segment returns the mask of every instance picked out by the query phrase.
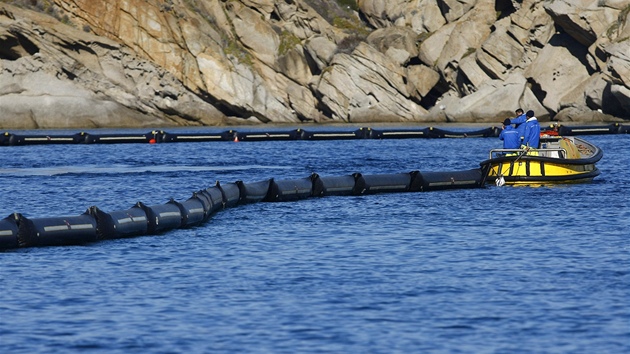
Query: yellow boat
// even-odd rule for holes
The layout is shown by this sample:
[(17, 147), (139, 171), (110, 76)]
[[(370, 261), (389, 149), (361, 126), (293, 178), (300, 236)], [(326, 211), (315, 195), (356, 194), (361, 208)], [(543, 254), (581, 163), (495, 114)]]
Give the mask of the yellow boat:
[(540, 139), (540, 149), (494, 149), (490, 151), (490, 158), (480, 163), (486, 176), (485, 183), (494, 183), (499, 186), (504, 184), (511, 185), (539, 185), (577, 183), (591, 182), (600, 172), (595, 165), (603, 156), (602, 149), (580, 138), (542, 135)]

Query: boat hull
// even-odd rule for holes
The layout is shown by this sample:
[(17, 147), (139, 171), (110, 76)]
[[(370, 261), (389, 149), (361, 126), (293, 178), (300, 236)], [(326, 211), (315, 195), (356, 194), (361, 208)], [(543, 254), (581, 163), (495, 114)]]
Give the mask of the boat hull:
[(486, 171), (485, 183), (495, 183), (499, 179), (507, 185), (537, 185), (583, 183), (591, 182), (600, 172), (595, 165), (603, 156), (601, 149), (579, 138), (575, 138), (571, 143), (567, 143), (566, 139), (560, 137), (545, 139), (543, 144), (546, 148), (529, 151), (510, 151), (492, 150), (490, 159), (482, 162), (481, 165)]
[(517, 161), (509, 161), (490, 163), (489, 168), (487, 183), (495, 183), (497, 178), (502, 176), (506, 184), (513, 185), (538, 185), (553, 184), (586, 183), (590, 182), (601, 173), (594, 164), (575, 165), (528, 159)]

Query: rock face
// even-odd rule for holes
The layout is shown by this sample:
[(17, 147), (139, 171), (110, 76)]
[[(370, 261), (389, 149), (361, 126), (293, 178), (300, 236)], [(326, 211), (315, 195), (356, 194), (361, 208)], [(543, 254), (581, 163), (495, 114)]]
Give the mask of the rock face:
[(2, 59), (0, 63), (0, 126), (7, 128), (27, 129), (44, 128), (135, 127), (204, 124), (217, 124), (222, 122), (223, 114), (191, 92), (173, 75), (151, 62), (138, 56), (123, 45), (109, 39), (81, 32), (50, 17), (13, 8), (9, 10), (0, 6), (0, 51)]
[(519, 0), (377, 0), (341, 1), (305, 0), (128, 0), (111, 2), (84, 0), (0, 1), (0, 129), (36, 128), (144, 127), (268, 123), (336, 122), (500, 122), (517, 108), (533, 109), (541, 120), (607, 121), (630, 118), (630, 4), (620, 0)]

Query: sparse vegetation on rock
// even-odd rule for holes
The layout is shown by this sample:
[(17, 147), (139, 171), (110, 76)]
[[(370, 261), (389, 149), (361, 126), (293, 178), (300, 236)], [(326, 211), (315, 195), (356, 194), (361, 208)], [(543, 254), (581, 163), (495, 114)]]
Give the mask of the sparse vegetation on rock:
[[(408, 2), (380, 0), (294, 0), (290, 1), (130, 0), (118, 3), (82, 0), (0, 0), (0, 109), (7, 113), (0, 119), (0, 127), (9, 128), (23, 123), (35, 127), (142, 125), (148, 122), (179, 125), (221, 124), (225, 119), (276, 123), (386, 121), (441, 122), (499, 122), (517, 107), (533, 108), (540, 119), (601, 120), (630, 119), (630, 6), (619, 1), (589, 0), (580, 2), (531, 0)], [(79, 108), (47, 117), (32, 105), (67, 106), (69, 99), (74, 107), (100, 106), (90, 118)], [(133, 118), (124, 122), (110, 118), (121, 113)]]

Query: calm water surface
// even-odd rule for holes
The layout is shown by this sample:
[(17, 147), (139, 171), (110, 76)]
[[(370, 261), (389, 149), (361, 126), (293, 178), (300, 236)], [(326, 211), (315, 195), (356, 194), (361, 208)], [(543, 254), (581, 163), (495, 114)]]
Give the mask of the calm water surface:
[[(600, 176), (591, 184), (536, 188), (490, 187), (484, 189), (346, 197), (313, 198), (293, 203), (258, 203), (221, 211), (203, 226), (152, 236), (99, 242), (84, 246), (34, 248), (0, 252), (0, 342), (4, 353), (66, 353), (70, 352), (151, 353), (619, 353), (630, 353), (630, 173), (630, 138), (626, 136), (595, 136), (586, 138), (604, 149)], [(469, 139), (252, 142), (0, 147), (0, 217), (18, 211), (29, 217), (78, 215), (94, 204), (106, 211), (127, 209), (140, 200), (148, 205), (187, 199), (193, 191), (223, 182), (302, 178), (314, 171), (324, 176), (407, 172), (412, 170), (443, 171), (475, 168), (500, 141), (494, 138)]]

